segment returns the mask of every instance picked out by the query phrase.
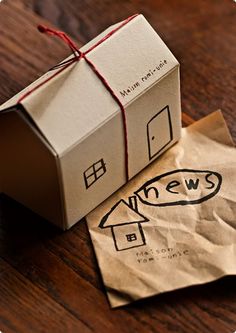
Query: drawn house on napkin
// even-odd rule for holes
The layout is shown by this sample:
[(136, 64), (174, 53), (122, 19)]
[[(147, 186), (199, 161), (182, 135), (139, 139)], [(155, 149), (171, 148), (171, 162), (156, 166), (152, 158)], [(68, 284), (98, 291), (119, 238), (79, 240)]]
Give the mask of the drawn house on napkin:
[(110, 211), (103, 217), (99, 225), (100, 228), (111, 228), (112, 235), (114, 242), (115, 247), (117, 251), (127, 250), (128, 249), (145, 245), (146, 244), (143, 230), (141, 224), (149, 221), (147, 218), (138, 212), (137, 199), (136, 195), (129, 198), (129, 204), (122, 199), (112, 207)]
[[(68, 229), (127, 182), (126, 172), (127, 168), (129, 179), (133, 177), (178, 140), (181, 132), (181, 121), (179, 64), (168, 48), (142, 15), (138, 15), (111, 27), (80, 49), (106, 80), (124, 108), (128, 133), (125, 134), (121, 108), (83, 57), (69, 66), (50, 81), (49, 77), (61, 69), (61, 65), (48, 72), (21, 92), (0, 107), (0, 149), (1, 153), (0, 174), (0, 190), (63, 229)], [(128, 158), (128, 168), (126, 162), (124, 139), (127, 138)], [(137, 215), (137, 220), (142, 218)]]

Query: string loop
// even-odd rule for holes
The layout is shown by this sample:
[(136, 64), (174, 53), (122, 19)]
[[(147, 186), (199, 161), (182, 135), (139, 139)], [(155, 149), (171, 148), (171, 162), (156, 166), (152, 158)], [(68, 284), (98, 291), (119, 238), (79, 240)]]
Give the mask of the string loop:
[(76, 51), (79, 55), (81, 54), (80, 50), (79, 50), (74, 42), (62, 31), (52, 29), (47, 27), (43, 25), (38, 25), (37, 29), (38, 27), (39, 32), (49, 34), (47, 35), (55, 36), (59, 37), (62, 40), (68, 45), (75, 56), (76, 56)]

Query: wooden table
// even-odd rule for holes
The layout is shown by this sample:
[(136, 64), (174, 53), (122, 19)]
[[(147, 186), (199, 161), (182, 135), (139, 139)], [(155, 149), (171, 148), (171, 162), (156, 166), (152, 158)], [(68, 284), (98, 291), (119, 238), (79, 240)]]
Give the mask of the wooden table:
[[(0, 332), (27, 332), (52, 332), (160, 332), (233, 333), (236, 329), (236, 277), (228, 277), (206, 285), (188, 288), (147, 299), (117, 310), (110, 310), (99, 273), (85, 221), (83, 220), (67, 232), (63, 233), (36, 215), (10, 199), (2, 196), (0, 203)], [(56, 26), (68, 33), (81, 44), (86, 42), (108, 26), (136, 12), (142, 12), (168, 45), (181, 64), (182, 106), (184, 113), (184, 123), (188, 124), (218, 108), (222, 109), (234, 139), (236, 138), (236, 127), (234, 121), (236, 69), (236, 4), (232, 1), (200, 0), (196, 1), (182, 0), (178, 1), (150, 0), (143, 1), (133, 0), (128, 1), (96, 0), (78, 1), (62, 0), (3, 0), (0, 4), (0, 25), (1, 31), (0, 48), (1, 70), (0, 77), (1, 83), (0, 102), (3, 102), (34, 80), (49, 68), (69, 54), (68, 50), (60, 41), (40, 35), (35, 28), (38, 23)]]

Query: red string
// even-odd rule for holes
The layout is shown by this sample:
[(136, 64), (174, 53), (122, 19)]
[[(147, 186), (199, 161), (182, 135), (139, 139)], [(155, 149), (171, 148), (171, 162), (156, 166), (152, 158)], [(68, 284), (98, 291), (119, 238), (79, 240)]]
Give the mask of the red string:
[(132, 20), (137, 16), (140, 14), (135, 14), (129, 17), (125, 20), (119, 25), (111, 31), (100, 40), (92, 46), (86, 51), (84, 53), (86, 54), (93, 50), (95, 48), (102, 43), (112, 36), (113, 34), (119, 30), (128, 23)]
[(35, 86), (30, 90), (29, 90), (18, 99), (17, 103), (21, 103), (22, 101), (23, 100), (32, 93), (49, 81), (55, 77), (60, 73), (70, 66), (72, 63), (76, 62), (78, 57), (74, 57), (71, 62), (67, 64), (59, 70), (49, 77)]
[(62, 31), (54, 30), (43, 25), (38, 25), (38, 30), (42, 33), (47, 33), (49, 35), (56, 36), (63, 40), (71, 49), (75, 56), (76, 54), (76, 52), (78, 52), (80, 56), (80, 51), (77, 47), (75, 43), (63, 32)]
[(118, 97), (112, 89), (109, 84), (106, 80), (97, 69), (93, 63), (84, 55), (83, 57), (87, 63), (92, 69), (97, 76), (106, 88), (110, 93), (113, 98), (117, 103), (119, 106), (121, 111), (123, 124), (124, 133), (125, 157), (125, 173), (126, 181), (130, 180), (129, 179), (129, 170), (128, 163), (129, 159), (128, 152), (128, 135), (126, 118), (125, 109), (123, 105)]
[(129, 17), (119, 25), (91, 47), (83, 53), (78, 49), (76, 45), (64, 32), (51, 29), (42, 25), (38, 25), (38, 30), (43, 33), (58, 37), (64, 41), (68, 45), (72, 51), (74, 55), (74, 57), (55, 66), (51, 69), (61, 68), (59, 70), (49, 77), (44, 80), (21, 96), (18, 101), (19, 103), (36, 90), (55, 77), (71, 65), (76, 62), (83, 58), (100, 80), (109, 93), (119, 106), (121, 111), (124, 131), (125, 155), (125, 171), (126, 181), (130, 180), (129, 179), (129, 168), (128, 161), (129, 163), (128, 152), (128, 138), (127, 123), (126, 118), (125, 109), (123, 105), (118, 97), (110, 86), (108, 82), (104, 77), (98, 70), (94, 64), (85, 56), (98, 46), (109, 38), (116, 32), (138, 15), (139, 14), (134, 15)]

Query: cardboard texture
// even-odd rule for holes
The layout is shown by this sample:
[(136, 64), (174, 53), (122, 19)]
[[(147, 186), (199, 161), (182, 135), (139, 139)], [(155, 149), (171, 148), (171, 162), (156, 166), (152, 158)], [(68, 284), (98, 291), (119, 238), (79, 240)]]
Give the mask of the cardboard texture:
[(111, 306), (116, 307), (121, 306), (142, 298), (185, 287), (209, 282), (229, 274), (236, 274), (236, 200), (235, 196), (236, 180), (236, 151), (221, 112), (218, 111), (182, 130), (182, 137), (180, 141), (118, 191), (86, 217), (96, 255)]
[[(81, 59), (25, 98), (20, 105), (15, 105), (20, 96), (53, 74), (56, 70), (50, 71), (9, 101), (2, 105), (0, 113), (0, 131), (1, 135), (0, 146), (1, 155), (0, 175), (0, 190), (64, 229), (68, 228), (107, 198), (125, 183), (124, 134), (121, 112), (117, 104), (84, 59)], [(133, 177), (180, 138), (181, 121), (179, 69), (179, 64), (166, 46), (142, 15), (138, 15), (109, 38), (86, 55), (92, 61), (108, 82), (125, 107), (128, 133), (129, 177)], [(85, 46), (80, 50), (85, 51), (117, 26), (113, 26)]]

